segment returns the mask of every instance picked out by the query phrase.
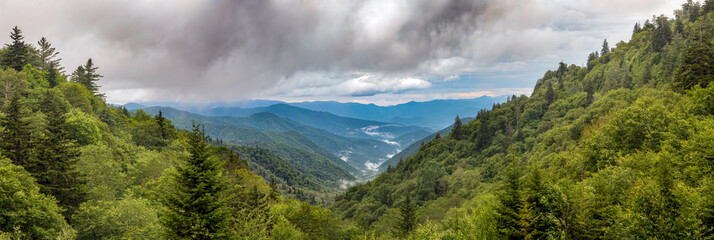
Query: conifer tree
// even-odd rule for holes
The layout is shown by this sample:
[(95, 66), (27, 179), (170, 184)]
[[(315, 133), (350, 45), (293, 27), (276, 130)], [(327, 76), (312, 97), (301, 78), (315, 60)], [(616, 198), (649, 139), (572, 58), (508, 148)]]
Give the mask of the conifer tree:
[(2, 61), (2, 65), (16, 70), (17, 72), (22, 71), (23, 67), (28, 63), (28, 59), (30, 56), (29, 50), (29, 46), (23, 41), (24, 37), (21, 30), (16, 26), (12, 30), (10, 37), (12, 40), (12, 44), (6, 44), (7, 52), (3, 56)]
[(64, 214), (67, 218), (73, 214), (84, 200), (85, 196), (85, 186), (86, 181), (84, 175), (76, 169), (75, 165), (78, 159), (79, 153), (76, 146), (69, 138), (65, 128), (65, 113), (58, 104), (58, 99), (50, 91), (46, 91), (44, 98), (42, 102), (41, 110), (46, 116), (47, 122), (44, 133), (44, 137), (37, 146), (38, 150), (38, 154), (37, 159), (30, 163), (28, 169), (36, 179), (40, 186), (40, 191), (46, 194), (55, 196), (59, 203), (58, 205), (68, 210)]
[(225, 228), (227, 224), (228, 216), (225, 210), (225, 194), (227, 185), (217, 159), (209, 155), (209, 148), (206, 142), (207, 138), (204, 130), (194, 123), (192, 131), (188, 136), (188, 147), (189, 157), (183, 161), (176, 167), (177, 173), (173, 178), (173, 190), (163, 195), (162, 201), (165, 207), (162, 223), (167, 229), (166, 238), (171, 239), (213, 239), (225, 237)]
[(84, 65), (80, 66), (72, 73), (71, 80), (78, 83), (82, 84), (96, 96), (102, 98), (104, 97), (104, 94), (99, 93), (99, 86), (96, 82), (103, 76), (98, 74), (96, 71), (98, 68), (94, 64), (90, 57)]
[(415, 229), (417, 224), (416, 213), (416, 207), (411, 201), (409, 194), (407, 194), (405, 199), (400, 206), (400, 216), (398, 224), (396, 225), (397, 229), (397, 234), (402, 237), (405, 237)]
[(641, 27), (638, 21), (634, 26), (633, 33), (633, 35), (641, 31)]
[(45, 71), (50, 72), (51, 66), (53, 63), (55, 70), (60, 71), (63, 69), (60, 65), (61, 58), (56, 57), (60, 53), (55, 51), (55, 47), (54, 49), (44, 36), (38, 41), (39, 51), (39, 69)]
[(275, 183), (275, 178), (271, 178), (270, 183), (269, 181), (270, 192), (268, 196), (272, 201), (278, 201), (279, 191), (276, 181)]
[(683, 92), (699, 84), (702, 88), (707, 87), (714, 79), (714, 48), (709, 41), (699, 39), (690, 45), (684, 54), (681, 65), (675, 71), (673, 81), (673, 87), (676, 91)]
[(47, 72), (48, 70), (47, 80), (49, 84), (49, 87), (52, 88), (58, 85), (59, 85), (58, 78), (59, 77), (58, 72), (59, 71), (57, 68), (56, 63), (50, 62), (48, 65), (48, 67)]
[(504, 181), (504, 192), (499, 195), (499, 200), (500, 204), (496, 210), (497, 212), (496, 219), (498, 223), (498, 228), (499, 232), (503, 237), (505, 239), (522, 239), (521, 235), (519, 231), (521, 227), (519, 223), (521, 210), (523, 203), (521, 200), (521, 184), (520, 180), (521, 172), (514, 165), (507, 168), (505, 174), (506, 179)]
[(30, 122), (26, 119), (29, 115), (29, 110), (24, 106), (24, 102), (19, 93), (15, 93), (6, 104), (4, 111), (5, 115), (0, 120), (0, 126), (2, 130), (0, 133), (0, 145), (2, 148), (2, 154), (11, 160), (15, 165), (26, 166), (31, 156), (33, 141), (31, 137), (31, 131)]
[(606, 39), (603, 42), (601, 51), (600, 56), (603, 56), (610, 52), (609, 44), (608, 43)]
[(456, 140), (461, 140), (461, 131), (462, 123), (458, 115), (457, 115), (455, 119), (454, 126), (451, 133), (452, 137)]

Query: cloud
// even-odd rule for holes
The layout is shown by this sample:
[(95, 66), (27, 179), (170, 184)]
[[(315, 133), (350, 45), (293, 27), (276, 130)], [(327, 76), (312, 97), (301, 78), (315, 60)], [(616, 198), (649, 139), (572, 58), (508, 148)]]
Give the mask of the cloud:
[[(608, 1), (585, 0), (574, 1), (466, 0), (366, 0), (362, 1), (322, 0), (289, 1), (277, 0), (159, 1), (103, 1), (81, 0), (55, 1), (0, 1), (0, 29), (9, 30), (14, 24), (25, 30), (27, 42), (35, 42), (44, 35), (59, 49), (68, 72), (91, 56), (105, 77), (100, 83), (111, 101), (126, 99), (200, 101), (211, 100), (235, 100), (244, 98), (280, 96), (370, 96), (382, 93), (400, 94), (415, 89), (429, 88), (434, 80), (442, 81), (454, 75), (477, 70), (495, 71), (494, 66), (505, 61), (542, 61), (545, 55), (549, 60), (576, 52), (579, 59), (585, 56), (584, 46), (597, 47), (601, 39), (622, 36), (612, 34), (612, 26), (622, 23), (614, 20), (626, 18), (629, 26), (634, 13), (648, 17), (656, 9), (672, 4), (666, 1)], [(118, 96), (138, 88), (140, 93)]]

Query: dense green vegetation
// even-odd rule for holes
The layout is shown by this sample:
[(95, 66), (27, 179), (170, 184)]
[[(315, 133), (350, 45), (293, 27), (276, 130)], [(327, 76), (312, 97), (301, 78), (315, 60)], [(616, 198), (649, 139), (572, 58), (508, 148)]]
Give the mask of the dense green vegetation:
[[(702, 5), (690, 1), (677, 11), (673, 20), (660, 15), (637, 26), (630, 41), (617, 43), (615, 48), (610, 48), (606, 40), (601, 51), (591, 54), (586, 67), (560, 63), (557, 70), (547, 72), (537, 83), (531, 96), (514, 96), (490, 110), (479, 112), (476, 119), (424, 144), (416, 154), (403, 160), (370, 182), (350, 188), (344, 195), (338, 196), (332, 209), (364, 229), (369, 237), (382, 238), (402, 236), (417, 239), (597, 239), (709, 239), (714, 238), (714, 120), (714, 87), (712, 83), (714, 16), (711, 0)], [(411, 201), (416, 205), (418, 226), (406, 234), (404, 205)]]
[[(326, 202), (338, 189), (337, 179), (354, 180), (350, 173), (318, 154), (277, 144), (272, 146), (285, 160), (261, 148), (235, 146), (231, 149), (209, 140), (202, 125), (188, 130), (178, 130), (161, 112), (152, 116), (140, 110), (133, 114), (126, 109), (107, 105), (99, 88), (101, 68), (90, 59), (69, 76), (63, 71), (55, 50), (45, 37), (38, 42), (39, 48), (24, 42), (20, 28), (14, 28), (11, 35), (12, 42), (0, 51), (0, 151), (0, 239), (310, 239), (344, 239), (358, 234), (357, 229), (346, 224), (328, 210), (292, 199), (297, 198), (316, 202)], [(249, 169), (271, 178), (269, 183)], [(324, 192), (327, 187), (333, 189), (330, 196)], [(236, 152), (247, 155), (241, 158)]]

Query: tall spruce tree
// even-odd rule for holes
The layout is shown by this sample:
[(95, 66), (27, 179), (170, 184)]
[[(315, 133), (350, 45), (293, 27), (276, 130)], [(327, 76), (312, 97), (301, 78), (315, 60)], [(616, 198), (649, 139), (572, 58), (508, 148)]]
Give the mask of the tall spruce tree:
[(2, 58), (2, 65), (16, 70), (17, 71), (22, 71), (23, 67), (28, 63), (28, 59), (30, 56), (29, 49), (31, 48), (23, 41), (24, 37), (21, 30), (16, 26), (12, 30), (10, 37), (12, 40), (12, 44), (6, 44), (7, 50)]
[(38, 41), (39, 51), (39, 69), (45, 71), (50, 72), (51, 66), (53, 64), (56, 71), (62, 71), (62, 68), (59, 63), (62, 59), (57, 56), (59, 54), (54, 47), (53, 48), (44, 36)]
[(86, 180), (84, 174), (78, 171), (75, 166), (80, 154), (77, 147), (69, 137), (65, 127), (65, 110), (62, 109), (56, 96), (50, 91), (46, 91), (42, 102), (41, 111), (45, 114), (47, 122), (45, 126), (44, 137), (37, 146), (38, 153), (37, 157), (33, 162), (29, 164), (28, 169), (40, 185), (40, 191), (46, 194), (55, 196), (59, 203), (58, 205), (68, 210), (64, 214), (67, 219), (70, 216), (78, 209), (80, 204), (84, 201), (86, 193), (85, 188)]
[(405, 199), (402, 203), (399, 208), (400, 212), (399, 222), (396, 226), (396, 232), (398, 236), (405, 237), (411, 233), (415, 229), (417, 225), (416, 212), (416, 206), (412, 202), (408, 193)]
[(96, 82), (100, 80), (103, 76), (98, 74), (96, 71), (98, 68), (94, 64), (90, 57), (84, 65), (80, 66), (72, 73), (71, 80), (78, 83), (82, 84), (96, 96), (101, 98), (105, 95), (99, 92), (99, 86)]
[(189, 157), (183, 161), (176, 167), (177, 173), (173, 178), (172, 190), (163, 195), (162, 201), (165, 207), (164, 215), (161, 222), (167, 228), (166, 239), (213, 239), (224, 238), (228, 219), (226, 208), (225, 197), (227, 189), (227, 183), (224, 178), (219, 161), (215, 158), (210, 156), (205, 130), (193, 123), (191, 132), (188, 136), (188, 147)]
[(496, 210), (496, 219), (498, 223), (498, 230), (503, 239), (522, 239), (522, 236), (519, 230), (522, 226), (519, 224), (521, 209), (523, 205), (521, 190), (521, 171), (513, 164), (507, 168), (505, 174), (506, 174), (504, 182), (504, 190), (498, 197), (500, 203)]
[(15, 93), (6, 104), (4, 111), (5, 115), (0, 120), (0, 127), (2, 127), (2, 131), (0, 133), (0, 145), (2, 148), (2, 154), (11, 160), (14, 164), (22, 166), (27, 166), (28, 160), (30, 160), (32, 152), (33, 140), (31, 136), (31, 127), (28, 119), (29, 111), (25, 106), (22, 98), (19, 93)]
[(454, 126), (451, 133), (452, 137), (456, 140), (461, 140), (461, 131), (462, 124), (461, 120), (458, 115), (457, 115), (455, 119)]
[(608, 43), (606, 38), (603, 42), (601, 51), (600, 55), (603, 56), (610, 52), (610, 48)]

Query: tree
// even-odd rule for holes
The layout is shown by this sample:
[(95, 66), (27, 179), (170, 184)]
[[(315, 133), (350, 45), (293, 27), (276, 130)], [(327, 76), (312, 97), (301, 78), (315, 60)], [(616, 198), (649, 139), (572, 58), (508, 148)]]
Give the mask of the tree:
[(461, 135), (462, 129), (461, 131), (462, 124), (461, 120), (458, 115), (457, 115), (455, 119), (454, 126), (451, 133), (452, 137), (456, 140), (461, 140)]
[(684, 54), (682, 61), (679, 67), (675, 70), (673, 82), (673, 87), (676, 91), (683, 92), (697, 85), (701, 85), (705, 89), (711, 81), (714, 81), (714, 48), (710, 42), (701, 39), (696, 41), (690, 45)]
[(654, 22), (655, 26), (650, 44), (651, 50), (655, 52), (659, 52), (665, 45), (671, 41), (672, 37), (672, 31), (669, 23), (667, 17), (662, 15), (656, 18)]
[[(0, 192), (0, 206), (2, 206), (2, 211), (0, 211), (0, 233), (15, 233), (19, 235), (17, 239), (73, 239), (66, 234), (71, 232), (71, 228), (66, 222), (60, 213), (61, 209), (56, 205), (56, 201), (53, 197), (45, 195), (39, 192), (39, 187), (30, 174), (21, 167), (11, 163), (8, 159), (0, 157)], [(0, 237), (5, 234), (0, 234)]]
[(30, 56), (29, 49), (30, 47), (23, 41), (24, 37), (21, 30), (16, 26), (12, 30), (10, 37), (13, 41), (12, 44), (6, 44), (7, 52), (3, 56), (2, 61), (2, 65), (16, 70), (17, 72), (22, 71), (23, 67), (28, 63), (28, 59)]
[(73, 141), (69, 139), (65, 123), (65, 112), (59, 105), (59, 101), (51, 91), (46, 91), (42, 102), (41, 111), (45, 114), (47, 122), (45, 126), (44, 136), (37, 146), (38, 156), (33, 162), (29, 164), (28, 169), (37, 180), (40, 185), (41, 192), (55, 196), (59, 202), (59, 206), (68, 210), (63, 214), (68, 218), (80, 207), (78, 206), (84, 201), (86, 193), (85, 186), (86, 181), (83, 173), (79, 172), (76, 168), (77, 161), (80, 154)]
[(595, 52), (590, 53), (587, 60), (587, 69), (591, 71), (595, 64), (594, 60), (595, 61), (598, 57), (599, 59), (599, 53), (597, 51), (593, 51)]
[(78, 83), (82, 84), (96, 96), (102, 98), (104, 97), (104, 94), (99, 93), (99, 86), (96, 82), (103, 76), (96, 73), (97, 68), (90, 57), (84, 65), (80, 66), (72, 73), (71, 80)]
[(608, 43), (606, 39), (603, 42), (601, 51), (600, 55), (603, 56), (610, 52), (609, 44)]
[(416, 213), (416, 207), (411, 201), (409, 194), (407, 193), (405, 199), (400, 206), (399, 211), (400, 209), (400, 216), (397, 223), (396, 228), (396, 232), (400, 237), (405, 237), (415, 229), (417, 224)]
[(512, 165), (507, 168), (505, 172), (506, 178), (503, 183), (504, 190), (498, 197), (500, 203), (496, 210), (497, 213), (496, 218), (498, 223), (499, 233), (506, 239), (520, 239), (521, 237), (519, 230), (523, 224), (519, 224), (521, 209), (523, 205), (521, 198), (521, 181), (520, 179), (521, 173), (515, 165)]
[(172, 178), (173, 182), (171, 191), (164, 194), (162, 201), (165, 208), (161, 223), (167, 228), (166, 238), (173, 239), (211, 239), (224, 237), (228, 216), (225, 210), (225, 194), (227, 185), (217, 159), (209, 155), (207, 140), (204, 129), (194, 123), (192, 123), (192, 131), (187, 137), (189, 157), (183, 160), (176, 168), (177, 173)]
[(279, 196), (279, 191), (276, 181), (275, 183), (275, 178), (271, 178), (270, 183), (269, 181), (270, 192), (268, 195), (269, 199), (270, 199), (273, 201), (277, 201)]
[(31, 130), (30, 121), (28, 120), (29, 114), (29, 110), (25, 107), (23, 99), (20, 96), (20, 94), (15, 94), (6, 105), (4, 111), (5, 115), (0, 120), (0, 127), (2, 127), (0, 134), (2, 152), (3, 156), (7, 157), (16, 165), (26, 166), (31, 157), (33, 144), (33, 140), (31, 136)]
[(39, 51), (39, 68), (43, 71), (51, 73), (51, 66), (54, 65), (54, 71), (62, 71), (62, 66), (61, 68), (59, 63), (62, 59), (56, 56), (60, 53), (55, 51), (55, 48), (51, 46), (51, 44), (47, 41), (45, 37), (43, 37), (38, 41)]
[(640, 25), (638, 21), (634, 26), (633, 33), (633, 35), (641, 31), (642, 30)]

